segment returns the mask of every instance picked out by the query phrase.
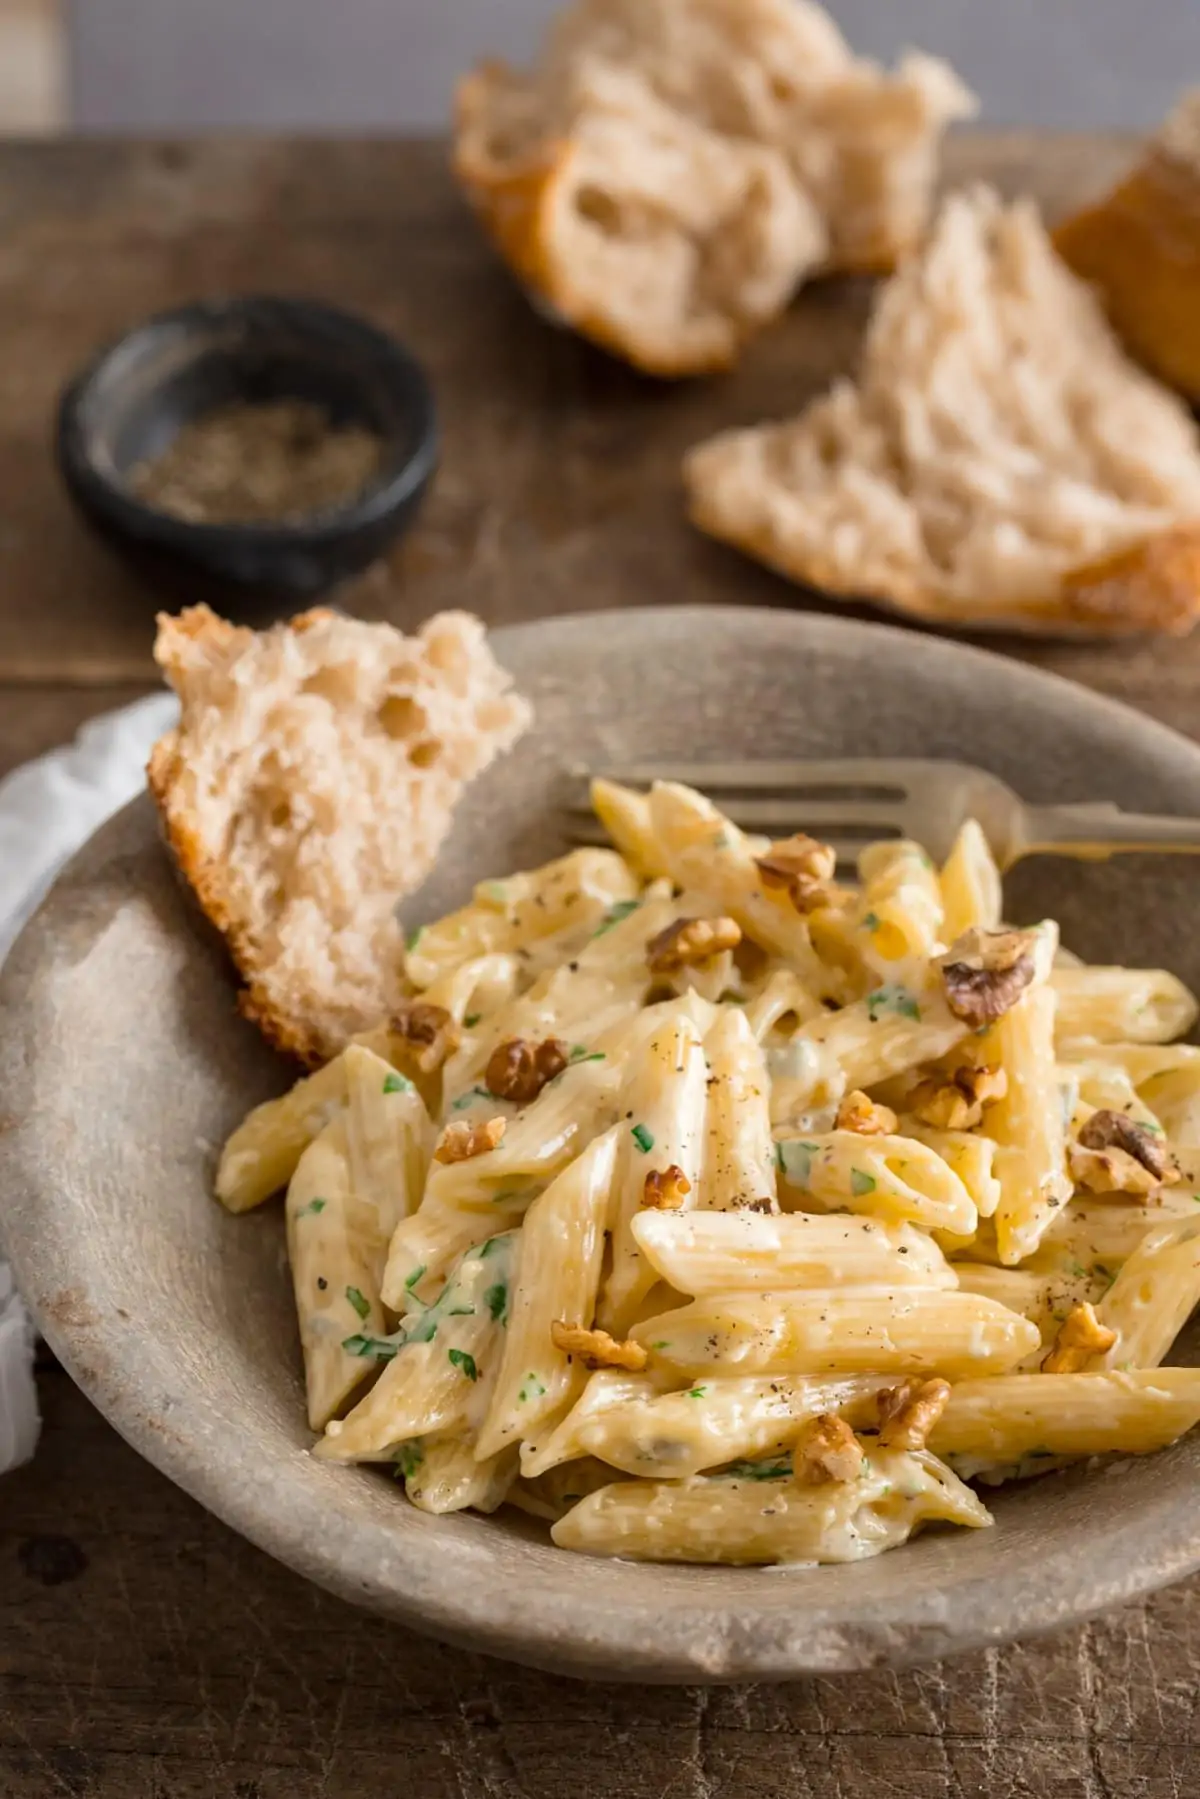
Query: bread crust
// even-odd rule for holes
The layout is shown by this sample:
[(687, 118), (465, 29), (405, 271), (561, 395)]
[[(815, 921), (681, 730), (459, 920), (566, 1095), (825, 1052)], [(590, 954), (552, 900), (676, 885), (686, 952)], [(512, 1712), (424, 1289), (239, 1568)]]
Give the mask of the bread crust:
[(1005, 605), (993, 602), (977, 613), (952, 605), (917, 582), (893, 576), (885, 583), (850, 583), (834, 561), (780, 543), (769, 531), (735, 523), (700, 491), (692, 489), (688, 508), (691, 521), (708, 535), (737, 548), (787, 578), (842, 601), (873, 604), (935, 626), (992, 632), (1008, 630), (1047, 637), (1116, 638), (1153, 634), (1181, 637), (1190, 632), (1200, 618), (1200, 524), (1177, 527), (1148, 537), (1115, 555), (1069, 570), (1055, 589), (1036, 601), (1023, 597)]

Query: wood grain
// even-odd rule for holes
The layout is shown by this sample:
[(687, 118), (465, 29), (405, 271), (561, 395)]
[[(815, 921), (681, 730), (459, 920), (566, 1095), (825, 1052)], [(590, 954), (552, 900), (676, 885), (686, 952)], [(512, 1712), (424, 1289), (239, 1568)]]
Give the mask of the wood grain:
[[(643, 1690), (575, 1685), (406, 1638), (314, 1590), (221, 1527), (134, 1456), (52, 1365), (40, 1376), (47, 1431), (36, 1463), (0, 1484), (0, 1799), (443, 1799), (947, 1799), (1186, 1799), (1200, 1789), (1200, 1581), (1186, 1584), (1077, 1632), (920, 1671), (729, 1691)], [(822, 605), (689, 532), (678, 511), (678, 454), (707, 431), (791, 409), (851, 363), (871, 292), (865, 283), (817, 285), (725, 380), (666, 389), (640, 380), (536, 319), (482, 245), (448, 184), (438, 145), (215, 142), (201, 146), (68, 144), (0, 149), (0, 770), (68, 735), (91, 713), (135, 696), (150, 678), (151, 615), (170, 596), (150, 591), (87, 536), (62, 497), (49, 451), (57, 391), (96, 345), (151, 310), (221, 288), (308, 291), (361, 309), (410, 340), (430, 366), (443, 412), (446, 453), (432, 498), (410, 542), (343, 598), (356, 611), (406, 622), (443, 603), (467, 604), (494, 621), (681, 598)], [(1200, 637), (1189, 643), (1104, 649), (997, 642), (995, 647), (1122, 698), (1199, 737)], [(1009, 191), (1030, 188), (1054, 214), (1106, 184), (1128, 153), (1121, 140), (990, 134), (955, 142), (950, 179), (989, 175)]]

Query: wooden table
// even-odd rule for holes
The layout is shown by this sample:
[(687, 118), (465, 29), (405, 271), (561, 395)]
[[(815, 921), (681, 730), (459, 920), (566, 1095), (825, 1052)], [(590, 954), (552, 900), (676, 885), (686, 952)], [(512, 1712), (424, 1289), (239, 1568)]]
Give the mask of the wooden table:
[[(1200, 1790), (1200, 1581), (1069, 1634), (922, 1670), (729, 1691), (587, 1688), (414, 1640), (328, 1598), (235, 1537), (136, 1458), (49, 1361), (39, 1375), (47, 1429), (35, 1464), (0, 1484), (0, 1799), (450, 1799), (776, 1799), (1041, 1799), (1188, 1799)], [(720, 424), (754, 420), (798, 403), (851, 361), (870, 294), (865, 283), (816, 286), (728, 379), (676, 388), (654, 387), (539, 322), (493, 263), (452, 192), (437, 145), (211, 143), (202, 147), (72, 144), (0, 150), (0, 771), (66, 738), (89, 714), (130, 700), (151, 685), (152, 594), (86, 536), (63, 499), (48, 454), (58, 388), (93, 347), (148, 312), (209, 290), (309, 291), (362, 309), (418, 347), (438, 387), (445, 429), (444, 466), (415, 536), (344, 598), (352, 609), (406, 623), (445, 603), (469, 605), (492, 623), (582, 608), (678, 599), (818, 605), (686, 529), (676, 497), (679, 452)], [(1118, 648), (997, 645), (1132, 703), (1199, 737), (1200, 633), (1189, 643)], [(956, 144), (949, 172), (1034, 191), (1052, 213), (1108, 180), (1127, 154), (1121, 141), (987, 135)]]

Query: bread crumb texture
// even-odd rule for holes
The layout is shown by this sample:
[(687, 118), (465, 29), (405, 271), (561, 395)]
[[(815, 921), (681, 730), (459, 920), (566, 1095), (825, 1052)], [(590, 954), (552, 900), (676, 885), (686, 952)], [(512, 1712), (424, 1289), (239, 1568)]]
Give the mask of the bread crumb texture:
[(385, 1020), (403, 1000), (403, 943), (395, 913), (397, 900), (418, 887), (434, 863), (464, 786), (516, 740), (532, 716), (492, 654), (478, 619), (452, 612), (430, 619), (415, 636), (318, 609), (261, 632), (230, 625), (202, 606), (159, 618), (155, 657), (181, 702), (180, 725), (155, 744), (147, 773), (171, 849), (206, 914), (224, 935), (245, 985), (241, 1008), (279, 1048), (314, 1066), (339, 1052), (353, 1036)]
[(490, 62), (462, 79), (456, 95), (455, 170), (485, 228), (537, 304), (648, 373), (675, 376), (728, 367), (747, 338), (781, 311), (802, 279), (821, 270), (888, 270), (925, 229), (942, 133), (950, 121), (973, 113), (975, 100), (946, 62), (909, 54), (892, 74), (852, 54), (829, 15), (807, 0), (578, 0), (553, 24), (539, 61), (528, 73)]
[(936, 622), (1103, 635), (1189, 631), (1200, 610), (1200, 435), (1187, 407), (1125, 357), (1095, 297), (1058, 257), (1032, 201), (1008, 203), (983, 186), (947, 199), (925, 246), (882, 288), (875, 306), (858, 372), (786, 422), (727, 432), (694, 448), (684, 465), (693, 521), (795, 579), (843, 597), (869, 598)]

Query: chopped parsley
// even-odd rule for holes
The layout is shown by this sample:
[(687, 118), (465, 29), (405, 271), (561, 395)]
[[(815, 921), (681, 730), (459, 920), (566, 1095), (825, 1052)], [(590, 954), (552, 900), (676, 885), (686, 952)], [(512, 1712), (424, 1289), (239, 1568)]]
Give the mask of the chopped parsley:
[(328, 1202), (323, 1198), (315, 1198), (298, 1211), (297, 1217), (302, 1217), (319, 1214), (325, 1209)]
[(503, 1324), (507, 1322), (508, 1290), (506, 1282), (498, 1282), (487, 1289), (484, 1295), (484, 1301), (493, 1321)]
[(654, 1137), (644, 1124), (640, 1123), (632, 1127), (630, 1134), (641, 1153), (646, 1154), (654, 1147)]
[(347, 1286), (345, 1290), (345, 1297), (361, 1320), (366, 1320), (370, 1312), (370, 1303), (357, 1287)]
[(476, 1085), (461, 1095), (452, 1103), (451, 1110), (456, 1112), (465, 1109), (479, 1099), (490, 1102), (496, 1103), (496, 1096), (485, 1087)]
[(686, 1396), (690, 1398), (697, 1399), (701, 1398), (707, 1393), (707, 1387), (704, 1385), (699, 1385), (688, 1391)]
[(651, 1344), (650, 1348), (654, 1350), (661, 1350), (669, 1347), (669, 1340), (660, 1340)]
[(474, 1359), (468, 1352), (454, 1348), (448, 1350), (448, 1359), (451, 1365), (459, 1369), (468, 1381), (475, 1382), (478, 1378), (478, 1370)]
[(406, 941), (406, 948), (410, 953), (415, 951), (423, 934), (424, 926), (418, 926), (408, 934)]
[(776, 1144), (776, 1159), (778, 1168), (790, 1185), (807, 1189), (811, 1174), (813, 1159), (819, 1153), (818, 1146), (812, 1143), (787, 1139)]
[(607, 1057), (603, 1052), (589, 1052), (586, 1046), (579, 1044), (572, 1046), (569, 1057), (569, 1061), (571, 1065), (587, 1062), (603, 1060)]
[(427, 1265), (421, 1263), (409, 1273), (404, 1282), (405, 1291), (412, 1292), (418, 1283), (427, 1271)]
[(730, 832), (726, 829), (721, 829), (713, 839), (711, 847), (715, 851), (720, 851), (729, 849), (731, 841)]
[(545, 1395), (547, 1389), (535, 1373), (528, 1373), (518, 1395), (519, 1402), (526, 1402), (531, 1399), (538, 1398)]
[(874, 1177), (856, 1168), (852, 1168), (850, 1177), (851, 1191), (854, 1196), (861, 1197), (876, 1191), (877, 1182)]
[(465, 1016), (463, 1021), (465, 1028), (472, 1029), (479, 1024), (482, 1014), (478, 1013), (472, 1013)]
[(349, 1354), (362, 1358), (371, 1357), (382, 1360), (392, 1360), (398, 1352), (399, 1344), (392, 1339), (356, 1334), (343, 1339), (341, 1346)]
[(726, 1468), (710, 1478), (767, 1481), (784, 1479), (790, 1476), (792, 1469), (790, 1456), (772, 1461), (739, 1460), (729, 1464)]
[(424, 1449), (420, 1439), (414, 1439), (400, 1445), (394, 1456), (397, 1478), (410, 1478), (422, 1464), (424, 1459)]
[(506, 1245), (504, 1234), (488, 1238), (479, 1248), (477, 1253), (481, 1260), (504, 1249)]
[(889, 983), (869, 994), (866, 1000), (870, 1022), (876, 1022), (881, 1013), (889, 1011), (917, 1022), (921, 1016), (919, 1004), (905, 987)]
[(505, 884), (499, 881), (491, 881), (482, 884), (479, 890), (480, 897), (492, 905), (501, 906), (507, 906), (508, 894)]
[(865, 928), (872, 933), (879, 929), (880, 921), (876, 913), (872, 911), (866, 914), (862, 922)]
[(1068, 1271), (1074, 1278), (1082, 1280), (1087, 1278), (1088, 1274), (1087, 1268), (1077, 1261), (1073, 1261), (1068, 1264)]
[(405, 1093), (410, 1093), (414, 1091), (414, 1085), (410, 1079), (393, 1070), (388, 1072), (384, 1079), (383, 1088), (384, 1094)]
[(445, 1314), (449, 1317), (475, 1316), (475, 1309), (473, 1305), (471, 1306), (463, 1306), (452, 1308)]
[(593, 938), (603, 934), (624, 920), (640, 907), (642, 901), (635, 899), (618, 901), (609, 908), (602, 923), (593, 934)]

